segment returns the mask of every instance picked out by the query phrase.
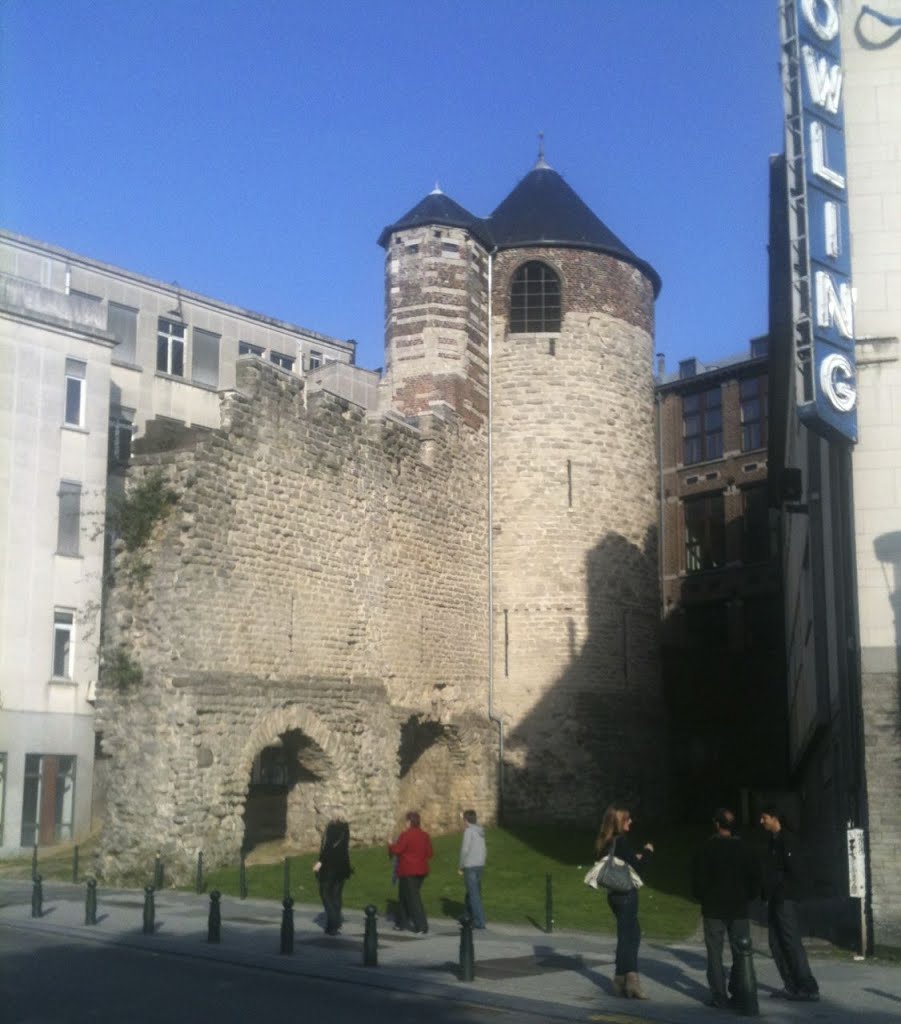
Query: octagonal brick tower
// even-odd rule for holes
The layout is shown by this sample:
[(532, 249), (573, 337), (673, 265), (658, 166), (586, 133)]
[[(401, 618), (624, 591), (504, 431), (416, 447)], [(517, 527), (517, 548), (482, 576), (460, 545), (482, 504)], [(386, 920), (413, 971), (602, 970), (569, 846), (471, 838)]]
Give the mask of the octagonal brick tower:
[(611, 232), (542, 157), (486, 221), (494, 247), (492, 297), (492, 484), (494, 711), (503, 719), (505, 736), (503, 807), (506, 817), (591, 822), (610, 800), (625, 800), (646, 814), (659, 812), (664, 803), (664, 726), (658, 655), (657, 466), (653, 412), (654, 301), (660, 287), (659, 275)]

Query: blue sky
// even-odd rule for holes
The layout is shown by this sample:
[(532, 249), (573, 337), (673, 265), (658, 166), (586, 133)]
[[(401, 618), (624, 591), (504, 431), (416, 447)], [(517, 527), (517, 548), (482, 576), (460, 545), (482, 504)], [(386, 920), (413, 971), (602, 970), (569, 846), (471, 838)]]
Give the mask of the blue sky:
[(657, 304), (657, 346), (670, 366), (692, 354), (708, 361), (741, 349), (766, 327), (767, 157), (782, 148), (776, 0), (379, 0), (0, 0), (0, 224), (10, 230), (334, 336), (358, 339), (360, 365), (381, 366), (383, 337), (383, 255), (375, 238), (439, 183), (444, 191), (475, 214), (488, 215), (535, 163), (538, 131), (545, 132), (546, 158), (625, 244), (659, 271), (664, 286)]

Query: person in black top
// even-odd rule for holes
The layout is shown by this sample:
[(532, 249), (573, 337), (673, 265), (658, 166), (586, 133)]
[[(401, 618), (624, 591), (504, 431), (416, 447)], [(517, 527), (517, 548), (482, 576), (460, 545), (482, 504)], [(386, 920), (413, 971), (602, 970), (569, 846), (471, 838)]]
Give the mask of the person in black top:
[(723, 959), (724, 938), (728, 933), (732, 957), (732, 966), (728, 990), (733, 997), (737, 995), (737, 944), (740, 939), (750, 939), (749, 902), (759, 894), (761, 886), (761, 871), (756, 857), (748, 845), (735, 832), (735, 814), (729, 808), (718, 808), (714, 817), (715, 831), (696, 855), (692, 864), (692, 893), (701, 904), (705, 943), (707, 951), (707, 976), (711, 997), (707, 1005), (714, 1007), (727, 1007), (728, 1001)]
[(776, 998), (815, 1001), (819, 999), (818, 985), (812, 974), (802, 940), (796, 905), (800, 892), (799, 868), (794, 842), (776, 807), (768, 806), (760, 814), (760, 824), (769, 835), (769, 847), (765, 873), (765, 889), (768, 901), (768, 927), (770, 948), (785, 988), (770, 994)]
[(320, 896), (326, 915), (325, 934), (330, 935), (338, 935), (342, 922), (342, 895), (344, 883), (351, 873), (349, 854), (349, 827), (341, 811), (336, 809), (323, 834), (318, 862), (314, 865), (313, 870), (318, 879)]
[[(614, 990), (617, 995), (640, 999), (647, 999), (641, 988), (637, 959), (641, 936), (638, 914), (638, 889), (633, 889), (627, 892), (608, 892), (608, 903), (616, 919), (617, 927), (617, 942), (615, 964)], [(629, 810), (619, 805), (611, 805), (605, 812), (596, 844), (597, 858), (610, 854), (610, 845), (614, 844), (614, 856), (628, 864), (640, 874), (653, 854), (653, 844), (646, 843), (641, 853), (636, 853), (626, 838), (632, 824), (632, 818)]]

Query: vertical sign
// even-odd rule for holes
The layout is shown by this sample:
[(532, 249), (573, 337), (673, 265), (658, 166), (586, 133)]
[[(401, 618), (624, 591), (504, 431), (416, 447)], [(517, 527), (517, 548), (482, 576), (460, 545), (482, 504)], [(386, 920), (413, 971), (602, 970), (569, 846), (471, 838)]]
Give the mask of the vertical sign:
[(863, 829), (848, 827), (847, 832), (847, 843), (849, 890), (849, 896), (862, 899), (866, 897), (866, 887), (864, 833)]
[(782, 69), (786, 122), (786, 147), (794, 304), (794, 333), (799, 417), (815, 432), (854, 443), (857, 438), (857, 399), (843, 110), (842, 103), (843, 78), (840, 47), (840, 14), (838, 0), (781, 0), (780, 15), (783, 54)]

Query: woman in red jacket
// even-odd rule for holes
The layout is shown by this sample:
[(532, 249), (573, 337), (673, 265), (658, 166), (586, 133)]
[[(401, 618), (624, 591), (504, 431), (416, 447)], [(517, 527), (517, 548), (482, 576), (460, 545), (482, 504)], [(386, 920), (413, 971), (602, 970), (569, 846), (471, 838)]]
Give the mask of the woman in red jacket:
[(420, 826), (420, 814), (411, 810), (406, 816), (408, 826), (393, 843), (388, 843), (388, 855), (397, 858), (395, 871), (399, 885), (400, 916), (394, 926), (395, 930), (405, 930), (412, 926), (414, 933), (423, 934), (428, 933), (428, 924), (420, 893), (422, 883), (429, 870), (428, 862), (433, 853), (430, 837)]

